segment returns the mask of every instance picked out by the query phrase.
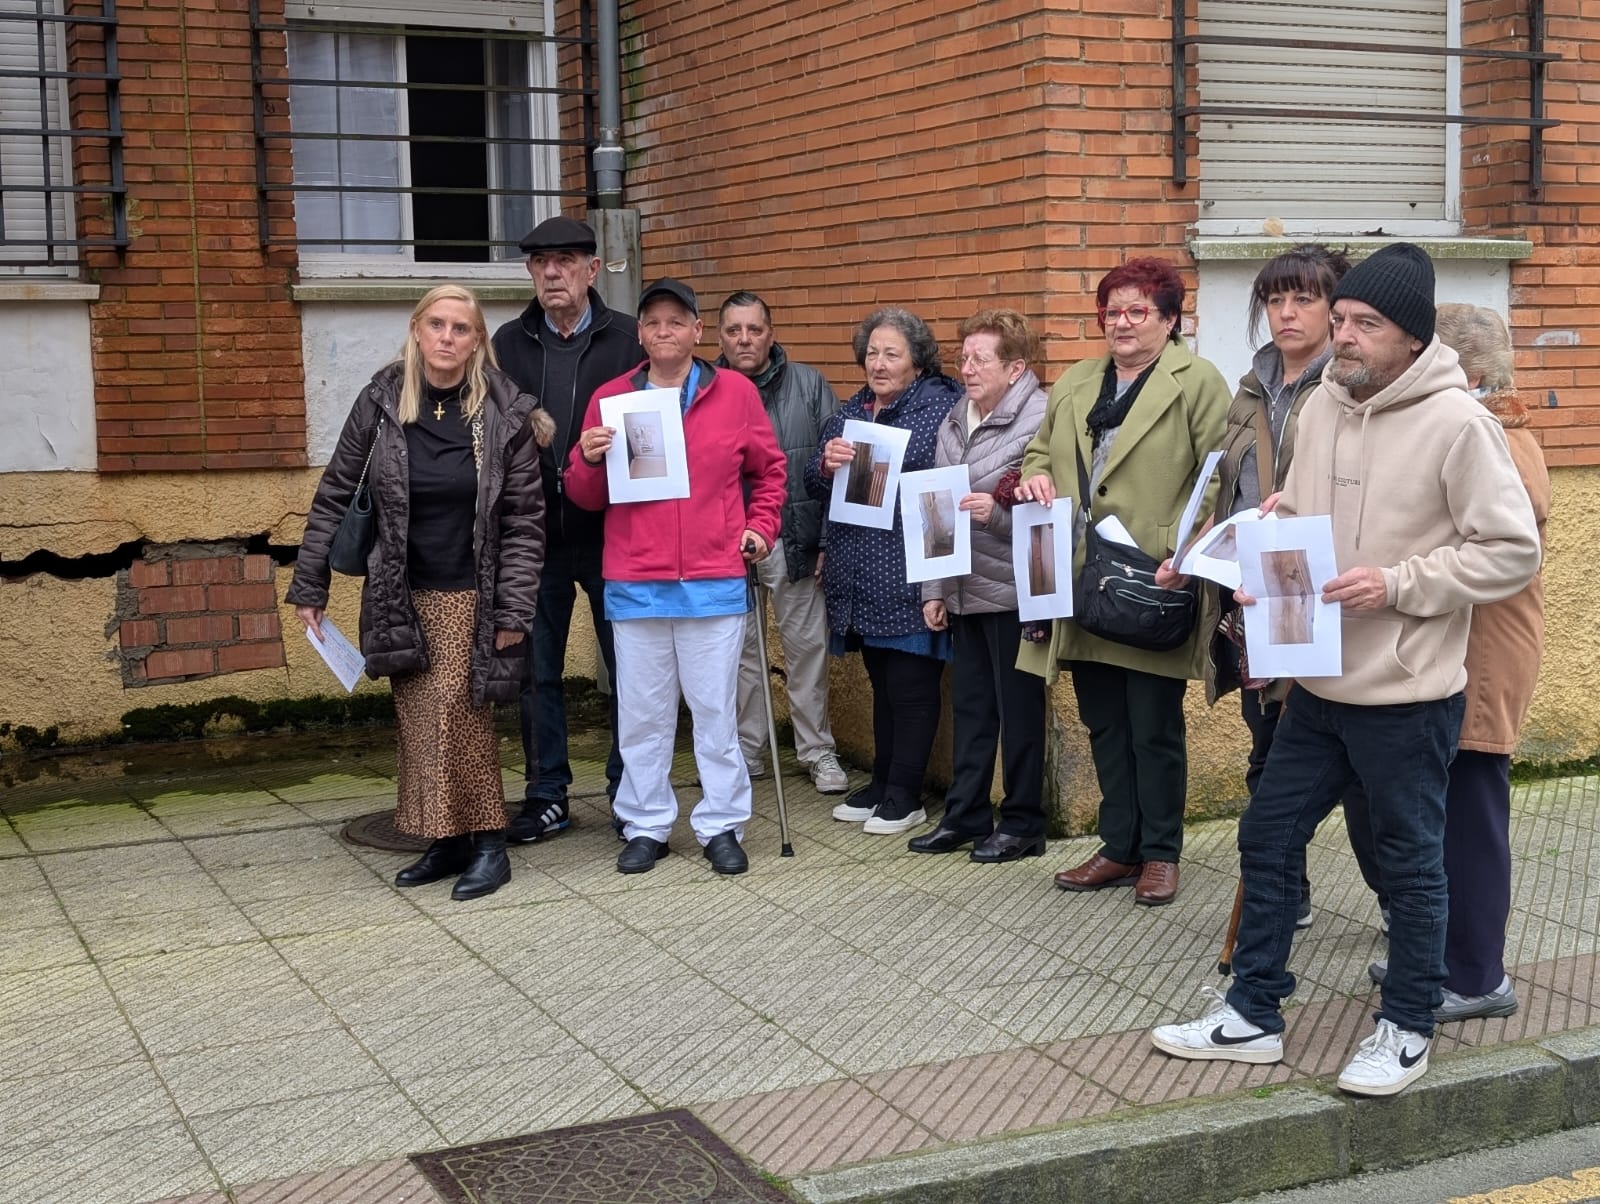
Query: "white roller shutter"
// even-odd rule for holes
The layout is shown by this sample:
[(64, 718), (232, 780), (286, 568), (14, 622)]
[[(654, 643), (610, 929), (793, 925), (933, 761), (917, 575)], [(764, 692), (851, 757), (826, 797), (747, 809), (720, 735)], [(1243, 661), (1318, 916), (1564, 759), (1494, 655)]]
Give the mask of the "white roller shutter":
[[(0, 20), (0, 72), (23, 72), (24, 76), (0, 75), (0, 129), (63, 128), (65, 110), (62, 81), (47, 81), (43, 113), (41, 109), (39, 71), (61, 69), (61, 26), (51, 22), (44, 31), (44, 62), (40, 61), (37, 22)], [(0, 193), (6, 243), (33, 244), (0, 246), (0, 263), (44, 259), (47, 232), (57, 238), (72, 238), (70, 195), (54, 193), (47, 213), (44, 192)], [(66, 139), (50, 138), (47, 146), (39, 134), (0, 134), (0, 184), (40, 189), (47, 181), (57, 184), (70, 184), (64, 150)], [(70, 262), (75, 256), (72, 247), (57, 248), (57, 254)], [(17, 5), (5, 3), (6, 11), (17, 11)]]
[(290, 20), (315, 20), (329, 22), (489, 30), (513, 30), (529, 33), (546, 32), (546, 0), (426, 0), (425, 4), (410, 0), (308, 0), (286, 0), (286, 17)]
[[(1405, 219), (1446, 219), (1446, 125), (1257, 117), (1203, 116), (1199, 122), (1201, 219), (1320, 221), (1345, 229)], [(1445, 56), (1346, 50), (1198, 45), (1200, 104), (1284, 107), (1335, 114), (1341, 110), (1446, 113), (1449, 70)], [(1199, 32), (1205, 35), (1430, 46), (1448, 46), (1446, 0), (1342, 0), (1326, 4), (1281, 3), (1276, 0), (1198, 0)]]

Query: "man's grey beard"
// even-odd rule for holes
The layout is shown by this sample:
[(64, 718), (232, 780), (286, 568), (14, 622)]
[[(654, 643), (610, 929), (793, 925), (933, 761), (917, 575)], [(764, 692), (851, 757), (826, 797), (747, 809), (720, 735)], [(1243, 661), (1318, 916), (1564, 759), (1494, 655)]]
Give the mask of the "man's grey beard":
[(1336, 355), (1329, 365), (1329, 373), (1332, 378), (1347, 389), (1357, 389), (1365, 387), (1371, 383), (1372, 373), (1368, 364), (1358, 359), (1340, 357)]

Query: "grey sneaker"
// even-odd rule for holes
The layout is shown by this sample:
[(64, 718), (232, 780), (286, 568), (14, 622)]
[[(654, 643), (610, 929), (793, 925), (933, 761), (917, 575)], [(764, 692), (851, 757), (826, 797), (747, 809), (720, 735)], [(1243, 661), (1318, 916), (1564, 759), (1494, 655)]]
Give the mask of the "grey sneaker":
[(1504, 976), (1500, 985), (1488, 994), (1477, 996), (1463, 996), (1446, 988), (1443, 992), (1443, 1003), (1433, 1012), (1437, 1021), (1444, 1022), (1464, 1021), (1472, 1018), (1506, 1016), (1514, 1014), (1519, 1007), (1512, 982), (1508, 976)]
[(1304, 930), (1312, 926), (1314, 919), (1314, 915), (1310, 899), (1307, 895), (1301, 899), (1298, 907), (1295, 924), (1296, 930)]
[(847, 792), (849, 785), (848, 777), (833, 751), (826, 751), (821, 754), (807, 767), (816, 790), (823, 794), (841, 794)]
[(764, 779), (767, 775), (767, 769), (765, 759), (758, 755), (753, 758), (746, 757), (745, 762), (749, 778), (753, 780)]
[(1390, 930), (1390, 912), (1388, 908), (1380, 906), (1380, 931), (1383, 936), (1388, 937)]
[(1387, 972), (1387, 958), (1376, 960), (1368, 965), (1368, 976), (1373, 984), (1381, 987), (1385, 980)]

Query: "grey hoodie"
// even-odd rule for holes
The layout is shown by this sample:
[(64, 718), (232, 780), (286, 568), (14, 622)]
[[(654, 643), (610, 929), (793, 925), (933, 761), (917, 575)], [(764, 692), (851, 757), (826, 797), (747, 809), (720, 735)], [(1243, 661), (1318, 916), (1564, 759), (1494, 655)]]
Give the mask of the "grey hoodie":
[(1363, 565), (1381, 569), (1387, 589), (1387, 605), (1379, 610), (1343, 612), (1343, 676), (1299, 679), (1304, 688), (1331, 701), (1361, 705), (1403, 704), (1442, 699), (1465, 688), (1464, 664), (1472, 605), (1504, 599), (1520, 590), (1540, 567), (1541, 551), (1534, 516), (1498, 420), (1468, 393), (1456, 353), (1435, 338), (1405, 373), (1374, 397), (1359, 403), (1327, 374), (1300, 412), (1294, 457), (1277, 510), (1282, 516), (1330, 514), (1339, 572)]

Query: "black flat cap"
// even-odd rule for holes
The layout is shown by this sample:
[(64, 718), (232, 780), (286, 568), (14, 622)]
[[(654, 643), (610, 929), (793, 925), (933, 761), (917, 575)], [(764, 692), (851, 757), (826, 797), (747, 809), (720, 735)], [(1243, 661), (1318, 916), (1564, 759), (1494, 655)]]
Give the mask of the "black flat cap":
[(597, 248), (597, 240), (594, 230), (586, 222), (559, 215), (547, 219), (536, 226), (519, 243), (520, 250), (527, 256), (540, 251), (573, 250), (594, 254)]
[(693, 289), (687, 284), (674, 278), (661, 278), (646, 288), (641, 294), (637, 311), (641, 314), (648, 303), (656, 297), (665, 296), (673, 298), (685, 307), (695, 316), (699, 316), (698, 303)]

